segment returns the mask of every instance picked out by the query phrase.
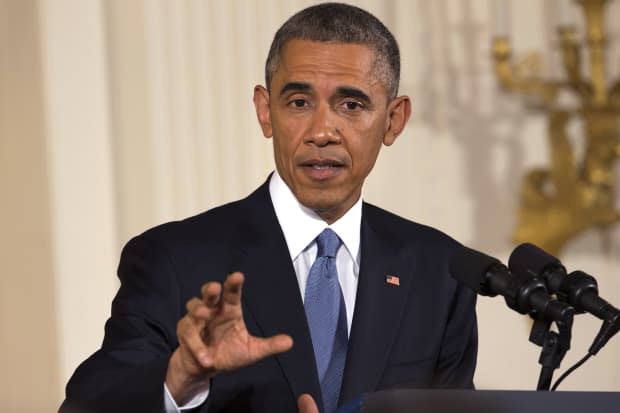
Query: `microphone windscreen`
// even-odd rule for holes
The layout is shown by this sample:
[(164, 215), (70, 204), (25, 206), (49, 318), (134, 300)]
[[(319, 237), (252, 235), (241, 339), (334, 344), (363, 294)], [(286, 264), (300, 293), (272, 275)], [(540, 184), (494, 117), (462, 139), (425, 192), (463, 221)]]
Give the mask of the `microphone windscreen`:
[(530, 243), (523, 243), (514, 249), (509, 259), (509, 267), (511, 271), (522, 272), (532, 272), (537, 275), (543, 274), (545, 270), (552, 266), (555, 267), (562, 267), (561, 262), (555, 257), (538, 247)]
[(449, 271), (453, 278), (472, 289), (478, 293), (486, 294), (482, 285), (485, 281), (485, 277), (488, 271), (493, 267), (502, 264), (497, 259), (470, 248), (465, 247), (461, 247), (454, 252), (449, 264)]

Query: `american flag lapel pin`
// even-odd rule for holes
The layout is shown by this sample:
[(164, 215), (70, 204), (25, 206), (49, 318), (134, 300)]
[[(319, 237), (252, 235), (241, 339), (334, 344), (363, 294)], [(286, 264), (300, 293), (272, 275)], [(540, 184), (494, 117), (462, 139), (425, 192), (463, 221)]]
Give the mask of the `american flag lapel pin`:
[(390, 275), (386, 275), (386, 283), (389, 284), (396, 286), (400, 286), (400, 280), (398, 276)]

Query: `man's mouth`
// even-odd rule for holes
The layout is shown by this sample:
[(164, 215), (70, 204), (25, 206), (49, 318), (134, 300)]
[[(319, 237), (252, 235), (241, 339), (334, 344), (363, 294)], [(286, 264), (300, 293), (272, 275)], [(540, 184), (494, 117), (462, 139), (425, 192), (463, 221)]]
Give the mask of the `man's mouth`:
[(332, 168), (337, 168), (341, 167), (341, 165), (335, 164), (310, 164), (312, 165), (307, 165), (315, 169), (320, 170)]
[(311, 159), (301, 163), (301, 166), (306, 167), (310, 167), (316, 169), (339, 168), (344, 166), (343, 163), (336, 160), (330, 159)]
[(344, 164), (340, 162), (333, 160), (310, 160), (301, 163), (302, 168), (305, 172), (311, 179), (318, 180), (323, 180), (331, 178), (337, 175), (341, 170), (344, 166)]

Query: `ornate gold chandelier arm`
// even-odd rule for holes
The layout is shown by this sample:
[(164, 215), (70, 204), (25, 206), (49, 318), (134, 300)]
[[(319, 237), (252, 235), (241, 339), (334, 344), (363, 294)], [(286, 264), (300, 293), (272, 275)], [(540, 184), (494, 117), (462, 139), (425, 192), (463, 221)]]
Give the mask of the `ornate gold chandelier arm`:
[(589, 48), (591, 80), (593, 91), (592, 106), (597, 107), (604, 107), (607, 102), (607, 95), (605, 69), (605, 48), (604, 21), (604, 7), (607, 0), (579, 0), (583, 8), (586, 19), (587, 37)]
[(544, 105), (549, 105), (554, 101), (561, 84), (547, 81), (534, 77), (522, 77), (515, 73), (514, 66), (511, 60), (511, 50), (507, 37), (496, 37), (493, 41), (493, 55), (495, 63), (495, 72), (501, 86), (508, 91), (517, 92), (540, 99)]
[[(578, 41), (574, 28), (565, 26), (559, 29), (560, 49), (566, 76), (564, 80), (544, 80), (534, 71), (520, 71), (520, 66), (511, 62), (510, 44), (507, 37), (494, 38), (492, 47), (496, 73), (500, 86), (506, 90), (538, 98), (543, 104), (539, 107), (548, 114), (548, 137), (550, 148), (549, 166), (529, 170), (523, 179), (518, 212), (518, 226), (513, 234), (516, 242), (532, 242), (553, 253), (559, 253), (566, 243), (584, 231), (593, 228), (608, 228), (620, 220), (620, 214), (616, 208), (614, 186), (615, 166), (620, 158), (620, 79), (608, 87), (605, 65), (604, 7), (607, 0), (574, 0), (581, 5), (585, 15), (586, 29), (587, 62), (582, 62), (581, 53), (582, 44)], [(570, 139), (568, 123), (572, 119), (579, 119), (583, 126), (584, 150), (578, 160)], [(555, 100), (561, 88), (573, 91), (578, 99), (579, 107), (562, 108), (562, 102)], [(585, 76), (583, 68), (585, 64), (589, 64), (589, 74)]]
[(620, 81), (619, 79), (610, 89), (609, 95), (610, 97), (610, 105), (617, 110), (620, 110)]
[(553, 149), (551, 153), (551, 160), (550, 177), (555, 189), (555, 196), (562, 199), (567, 199), (574, 195), (577, 183), (579, 179), (572, 146), (570, 144), (566, 131), (566, 125), (570, 119), (570, 113), (566, 111), (553, 111), (549, 113), (548, 131), (550, 143)]
[(495, 62), (495, 73), (501, 86), (508, 91), (521, 93), (525, 95), (539, 99), (545, 106), (550, 105), (554, 100), (558, 91), (562, 85), (556, 82), (551, 82), (532, 76), (521, 77), (515, 69), (515, 65), (511, 61), (511, 54), (510, 45), (507, 37), (496, 37), (493, 41), (493, 55)]
[(580, 51), (581, 45), (577, 40), (575, 28), (571, 26), (567, 26), (558, 28), (558, 32), (560, 39), (560, 44), (562, 55), (562, 60), (563, 66), (568, 78), (564, 85), (574, 90), (582, 99), (590, 99), (592, 87), (589, 82), (583, 79), (581, 75), (582, 64)]

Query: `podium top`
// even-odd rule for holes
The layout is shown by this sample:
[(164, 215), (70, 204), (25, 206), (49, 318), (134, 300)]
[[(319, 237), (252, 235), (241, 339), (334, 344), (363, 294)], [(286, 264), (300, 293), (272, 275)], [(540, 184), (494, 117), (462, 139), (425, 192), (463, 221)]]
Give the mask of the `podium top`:
[(620, 411), (620, 392), (577, 392), (509, 391), (472, 390), (428, 390), (400, 389), (375, 392), (364, 396), (361, 409), (361, 413), (389, 413), (430, 412), (453, 413), (548, 413), (552, 412), (569, 413), (610, 413)]

